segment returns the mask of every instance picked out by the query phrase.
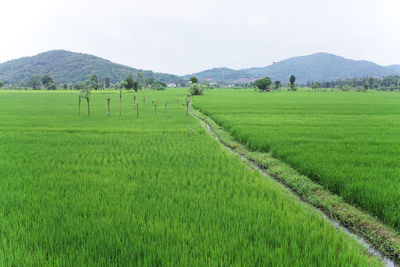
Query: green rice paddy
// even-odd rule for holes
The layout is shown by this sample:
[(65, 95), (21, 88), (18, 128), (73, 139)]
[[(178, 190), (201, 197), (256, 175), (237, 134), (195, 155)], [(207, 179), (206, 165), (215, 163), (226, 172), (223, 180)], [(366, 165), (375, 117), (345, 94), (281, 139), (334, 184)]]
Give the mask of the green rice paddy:
[[(77, 116), (77, 92), (18, 92), (14, 91), (0, 92), (0, 266), (133, 266), (142, 265), (225, 266), (230, 265), (257, 266), (372, 266), (380, 264), (366, 254), (356, 241), (339, 231), (313, 209), (299, 201), (279, 184), (246, 166), (240, 159), (227, 151), (207, 133), (194, 117), (186, 117), (184, 105), (186, 90), (175, 89), (164, 92), (143, 91), (136, 96), (141, 110), (138, 118), (133, 107), (133, 94), (123, 93), (122, 117), (119, 116), (119, 92), (94, 92), (91, 99), (91, 118), (86, 115), (86, 102), (82, 102), (81, 116)], [(289, 159), (294, 155), (285, 149), (278, 153), (276, 137), (288, 124), (282, 124), (282, 110), (271, 116), (264, 112), (275, 110), (268, 102), (271, 95), (261, 97), (245, 92), (229, 95), (229, 102), (219, 90), (203, 98), (195, 98), (196, 104), (215, 113), (220, 122), (225, 122), (241, 140), (248, 139), (261, 149), (276, 149), (278, 156)], [(284, 120), (293, 124), (288, 131), (304, 150), (315, 138), (309, 139), (289, 130), (298, 125), (313, 123), (318, 131), (318, 120), (309, 115), (303, 105), (302, 111), (308, 119), (295, 123), (296, 117), (284, 116)], [(397, 115), (386, 114), (393, 119), (384, 121), (385, 116), (377, 116), (372, 105), (374, 119), (370, 129), (385, 122), (386, 128), (376, 130), (386, 135), (386, 130), (398, 124), (394, 120)], [(328, 161), (320, 154), (316, 154), (308, 167), (317, 161), (321, 167)], [(299, 111), (293, 103), (281, 108), (294, 116)], [(251, 121), (257, 135), (249, 139), (251, 131), (243, 131)], [(107, 116), (106, 97), (111, 97), (111, 117)], [(230, 114), (229, 103), (244, 113)], [(159, 111), (155, 117), (152, 101), (158, 102)], [(396, 145), (389, 144), (390, 153), (397, 153)], [(232, 126), (234, 116), (241, 126)], [(389, 192), (397, 187), (391, 180)], [(167, 114), (164, 114), (164, 104), (168, 99)], [(260, 134), (276, 138), (260, 139)], [(276, 123), (272, 132), (267, 126)], [(345, 119), (349, 110), (340, 115)], [(258, 105), (247, 103), (252, 101), (259, 101)], [(384, 97), (382, 107), (389, 100)], [(301, 140), (310, 140), (302, 146)], [(326, 119), (326, 124), (336, 124)], [(328, 141), (327, 152), (332, 144)], [(296, 100), (289, 95), (286, 99)], [(393, 104), (392, 111), (398, 109)]]
[(195, 98), (193, 102), (195, 106), (230, 132), (239, 141), (258, 151), (269, 151), (273, 156), (282, 160), (331, 191), (339, 195), (347, 202), (363, 209), (399, 231), (400, 227), (400, 94), (396, 92), (369, 92), (365, 93), (349, 92), (281, 92), (261, 93), (250, 90), (211, 90), (204, 96)]

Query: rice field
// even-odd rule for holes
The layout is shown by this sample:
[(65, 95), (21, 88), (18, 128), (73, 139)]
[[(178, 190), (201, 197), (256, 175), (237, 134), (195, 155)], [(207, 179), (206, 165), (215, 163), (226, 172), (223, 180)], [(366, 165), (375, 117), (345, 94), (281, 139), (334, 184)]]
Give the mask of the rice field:
[[(227, 151), (207, 133), (195, 118), (185, 115), (184, 105), (186, 90), (176, 89), (165, 92), (144, 91), (137, 94), (140, 111), (138, 118), (133, 103), (133, 94), (123, 93), (122, 116), (119, 116), (119, 93), (111, 91), (93, 93), (91, 99), (91, 118), (86, 115), (86, 102), (82, 102), (81, 113), (79, 117), (77, 92), (0, 91), (0, 266), (117, 266), (158, 265), (225, 266), (229, 265), (318, 266), (373, 266), (382, 264), (366, 254), (365, 250), (354, 240), (336, 229), (312, 208), (300, 202), (283, 187), (248, 167)], [(111, 97), (111, 117), (107, 116), (107, 97)], [(208, 98), (212, 105), (219, 96), (217, 92)], [(158, 101), (159, 111), (155, 116), (153, 103)], [(164, 113), (164, 105), (168, 100), (167, 113)]]
[(196, 97), (193, 101), (193, 105), (230, 132), (239, 141), (258, 151), (269, 151), (273, 156), (282, 160), (331, 191), (341, 196), (345, 201), (358, 207), (377, 217), (385, 223), (399, 231), (400, 225), (400, 94), (396, 92), (369, 92), (365, 93), (349, 92), (281, 92), (261, 93), (250, 90), (213, 90), (201, 97)]

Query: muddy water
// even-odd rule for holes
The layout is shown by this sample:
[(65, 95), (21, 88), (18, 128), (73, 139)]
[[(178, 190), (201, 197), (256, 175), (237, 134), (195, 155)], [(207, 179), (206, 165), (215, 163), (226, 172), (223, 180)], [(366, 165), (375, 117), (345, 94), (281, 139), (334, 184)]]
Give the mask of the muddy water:
[[(263, 175), (273, 179), (277, 181), (292, 192), (299, 200), (314, 208), (316, 210), (327, 220), (336, 228), (341, 231), (355, 239), (363, 246), (367, 248), (369, 254), (374, 255), (381, 259), (384, 264), (389, 267), (400, 267), (400, 265), (384, 255), (365, 239), (363, 237), (341, 225), (338, 221), (334, 220), (328, 216), (325, 212), (311, 205), (293, 190), (282, 183), (268, 174), (261, 168), (255, 163), (244, 156), (239, 154), (241, 158), (245, 159), (251, 164), (253, 168), (257, 169)], [(205, 121), (206, 126), (208, 131), (213, 134), (217, 141), (220, 143), (231, 152), (235, 154), (238, 154), (231, 149), (222, 142), (217, 135)], [(191, 115), (195, 116), (194, 114)]]

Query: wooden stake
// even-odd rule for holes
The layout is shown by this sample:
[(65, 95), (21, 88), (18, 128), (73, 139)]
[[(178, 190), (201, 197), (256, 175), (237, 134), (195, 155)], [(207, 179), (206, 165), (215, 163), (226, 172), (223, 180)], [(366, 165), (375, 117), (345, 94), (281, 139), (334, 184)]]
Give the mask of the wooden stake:
[(78, 115), (80, 115), (81, 101), (81, 95), (79, 95), (78, 100)]
[(165, 103), (165, 116), (167, 116), (167, 104), (169, 103)]
[(108, 108), (108, 116), (110, 116), (110, 99), (111, 101), (110, 97), (107, 98)]
[(122, 90), (120, 90), (120, 118), (122, 115)]
[(136, 106), (137, 110), (137, 117), (139, 117), (139, 104), (137, 102)]
[(86, 97), (87, 102), (88, 106), (88, 115), (90, 118), (90, 101), (89, 97)]
[(157, 104), (154, 105), (155, 109), (155, 118), (157, 115)]

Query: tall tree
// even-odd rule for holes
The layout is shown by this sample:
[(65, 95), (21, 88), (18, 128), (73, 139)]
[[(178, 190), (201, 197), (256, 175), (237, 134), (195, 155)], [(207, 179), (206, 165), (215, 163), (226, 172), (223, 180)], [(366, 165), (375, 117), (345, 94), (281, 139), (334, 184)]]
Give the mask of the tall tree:
[(88, 79), (89, 81), (89, 85), (91, 89), (97, 90), (99, 87), (99, 80), (97, 75), (95, 74), (91, 74), (93, 75), (90, 75)]
[(34, 75), (30, 77), (29, 86), (31, 87), (35, 90), (39, 89), (41, 85), (41, 80), (39, 75)]
[(290, 90), (294, 91), (296, 90), (295, 83), (296, 79), (295, 75), (291, 75), (289, 80), (289, 84)]
[(105, 88), (110, 88), (111, 86), (111, 79), (108, 77), (106, 77), (104, 81), (105, 83)]
[(375, 83), (375, 79), (373, 77), (369, 77), (368, 80), (369, 88), (372, 89), (376, 87)]
[(125, 85), (126, 90), (130, 91), (134, 86), (135, 80), (134, 82), (132, 74), (130, 74), (126, 77), (124, 87)]
[(47, 88), (49, 84), (54, 83), (54, 81), (51, 75), (50, 74), (46, 74), (41, 77), (41, 82), (43, 85), (43, 86)]
[(291, 75), (290, 78), (289, 82), (290, 80), (290, 84), (294, 84), (296, 79), (295, 75)]
[(369, 90), (368, 89), (370, 86), (369, 82), (367, 81), (365, 82), (364, 82), (363, 86), (365, 90)]
[(56, 89), (56, 85), (54, 81), (52, 76), (50, 74), (46, 74), (41, 77), (41, 82), (46, 89), (50, 90), (54, 90)]
[(154, 84), (154, 78), (150, 77), (151, 78), (145, 78), (145, 79), (144, 83), (146, 87), (151, 87), (152, 84)]
[(281, 85), (281, 82), (278, 80), (277, 79), (274, 83), (275, 85), (275, 89), (279, 89)]
[(133, 88), (136, 93), (138, 91), (139, 83), (138, 81), (134, 81)]
[(193, 76), (188, 80), (193, 84), (197, 84), (198, 82), (198, 78), (194, 76)]

